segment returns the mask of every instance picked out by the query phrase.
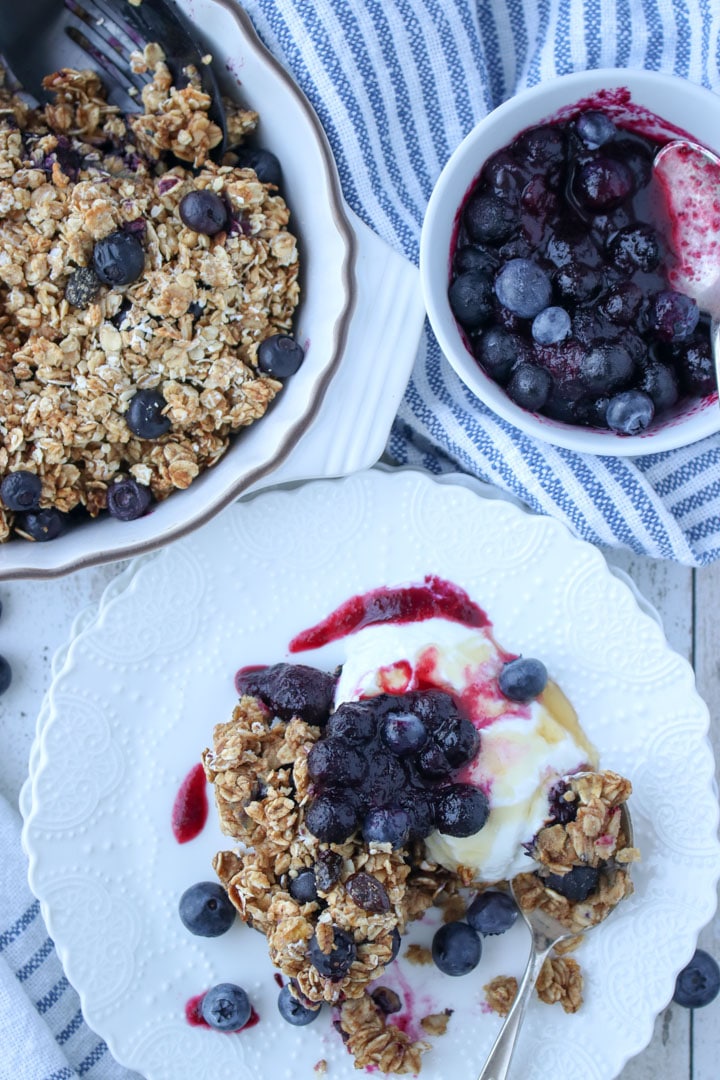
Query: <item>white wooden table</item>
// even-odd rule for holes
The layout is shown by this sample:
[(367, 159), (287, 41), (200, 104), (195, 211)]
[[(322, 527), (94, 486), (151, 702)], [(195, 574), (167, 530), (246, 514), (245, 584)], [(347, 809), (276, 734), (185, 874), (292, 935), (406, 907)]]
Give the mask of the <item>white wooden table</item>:
[[(84, 606), (95, 603), (120, 566), (89, 569), (55, 582), (0, 583), (3, 612), (0, 622), (0, 651), (10, 659), (15, 674), (12, 687), (0, 700), (0, 792), (15, 803), (25, 777), (37, 712), (50, 680), (50, 664), (55, 650), (66, 640), (74, 617)], [(716, 725), (713, 735), (717, 759), (720, 753), (720, 564), (696, 571), (619, 552), (607, 552), (609, 561), (627, 572), (661, 615), (670, 644), (695, 665), (699, 691), (708, 703)], [(658, 1017), (651, 1045), (622, 1071), (621, 1080), (716, 1080), (720, 1075), (720, 996), (712, 1005), (693, 1013), (672, 1005)], [(701, 934), (700, 944), (720, 961), (720, 917)]]

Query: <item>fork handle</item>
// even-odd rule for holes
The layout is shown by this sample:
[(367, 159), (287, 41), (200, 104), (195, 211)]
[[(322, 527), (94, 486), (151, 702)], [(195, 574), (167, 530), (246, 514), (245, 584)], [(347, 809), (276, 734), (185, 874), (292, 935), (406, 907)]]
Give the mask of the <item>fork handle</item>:
[(545, 938), (540, 947), (534, 938), (526, 968), (515, 998), (497, 1037), (478, 1080), (505, 1080), (507, 1075), (522, 1021), (533, 990), (543, 964), (555, 942)]

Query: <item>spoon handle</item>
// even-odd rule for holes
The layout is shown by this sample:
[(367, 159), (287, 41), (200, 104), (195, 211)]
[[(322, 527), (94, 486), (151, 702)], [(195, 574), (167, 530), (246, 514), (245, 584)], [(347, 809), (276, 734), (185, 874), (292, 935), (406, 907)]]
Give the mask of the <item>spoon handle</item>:
[(519, 1031), (529, 1001), (542, 966), (555, 942), (544, 937), (539, 943), (534, 936), (527, 965), (516, 996), (481, 1072), (477, 1080), (505, 1080), (507, 1074)]

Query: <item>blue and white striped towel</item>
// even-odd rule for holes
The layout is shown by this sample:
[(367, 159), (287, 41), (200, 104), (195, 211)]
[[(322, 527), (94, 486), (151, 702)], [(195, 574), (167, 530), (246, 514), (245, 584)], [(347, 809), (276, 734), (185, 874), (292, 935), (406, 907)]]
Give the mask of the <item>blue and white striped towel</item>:
[[(720, 92), (720, 5), (714, 0), (405, 0), (246, 0), (245, 5), (266, 44), (296, 79), (316, 109), (333, 148), (347, 202), (385, 240), (416, 262), (423, 214), (434, 183), (447, 158), (478, 119), (517, 90), (574, 70), (625, 65), (671, 71)], [(417, 464), (438, 472), (456, 467), (502, 486), (536, 509), (561, 518), (586, 539), (693, 564), (720, 558), (720, 435), (684, 450), (628, 461), (577, 455), (530, 440), (482, 407), (457, 378), (427, 332), (388, 449), (396, 462)], [(63, 973), (27, 886), (17, 817), (0, 797), (0, 1080), (133, 1080), (83, 1022), (77, 998)]]

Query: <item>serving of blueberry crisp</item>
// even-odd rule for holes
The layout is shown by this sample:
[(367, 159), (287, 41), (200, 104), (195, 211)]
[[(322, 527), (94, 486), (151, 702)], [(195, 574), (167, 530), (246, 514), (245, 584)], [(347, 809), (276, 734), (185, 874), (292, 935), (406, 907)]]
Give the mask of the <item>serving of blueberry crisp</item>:
[(182, 90), (174, 86), (161, 48), (153, 44), (132, 58), (135, 68), (153, 73), (142, 93), (143, 112), (126, 117), (106, 101), (99, 77), (91, 71), (60, 70), (43, 80), (52, 103), (36, 109), (0, 83), (0, 539), (52, 540), (64, 530), (70, 515), (94, 517), (105, 510), (122, 521), (136, 518), (177, 489), (184, 489), (224, 454), (232, 434), (259, 419), (303, 359), (303, 349), (292, 337), (292, 317), (299, 299), (297, 242), (288, 228), (290, 212), (278, 191), (279, 163), (269, 152), (240, 145), (257, 126), (258, 114), (227, 102), (229, 151), (218, 164), (209, 157), (223, 136), (208, 116), (209, 99), (191, 70)]
[[(434, 963), (444, 974), (457, 977), (473, 972), (481, 960), (483, 937), (507, 932), (519, 916), (506, 882), (514, 878), (523, 908), (543, 906), (573, 930), (595, 924), (633, 888), (626, 867), (639, 855), (622, 833), (620, 808), (630, 795), (630, 782), (612, 772), (602, 771), (569, 703), (538, 659), (510, 654), (496, 643), (486, 614), (458, 587), (430, 575), (422, 585), (377, 590), (353, 599), (289, 644), (292, 653), (342, 639), (347, 653), (341, 668), (331, 673), (298, 662), (241, 668), (235, 680), (240, 697), (230, 721), (216, 725), (212, 747), (202, 754), (207, 779), (213, 784), (221, 828), (236, 846), (216, 854), (213, 864), (221, 886), (204, 881), (186, 891), (179, 915), (190, 932), (211, 937), (229, 928), (235, 915), (266, 936), (271, 960), (284, 978), (277, 1008), (288, 1023), (304, 1027), (332, 1006), (335, 1026), (359, 1068), (372, 1066), (385, 1073), (417, 1073), (430, 1042), (413, 1037), (392, 1020), (401, 1007), (397, 992), (383, 985), (382, 975), (398, 956), (407, 927), (434, 906), (443, 909), (443, 924), (434, 934), (431, 951), (409, 946), (409, 961)], [(547, 961), (536, 988), (541, 999), (573, 1013), (582, 1003), (582, 971), (568, 954), (580, 940), (563, 942)], [(485, 1006), (505, 1014), (518, 987), (515, 979), (502, 976), (485, 984)], [(423, 1032), (440, 1035), (452, 1021), (448, 1010), (421, 1018)], [(244, 998), (233, 1030), (248, 1022)]]

